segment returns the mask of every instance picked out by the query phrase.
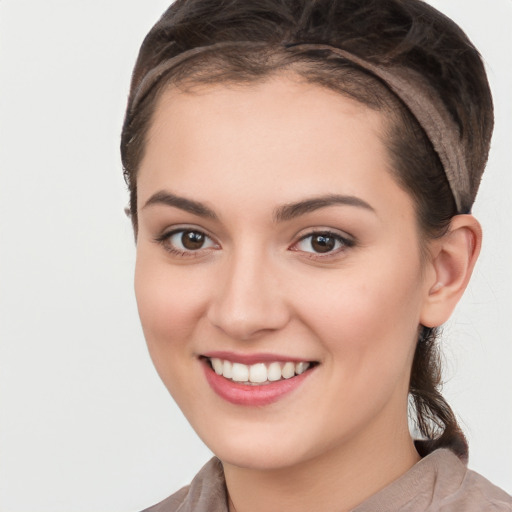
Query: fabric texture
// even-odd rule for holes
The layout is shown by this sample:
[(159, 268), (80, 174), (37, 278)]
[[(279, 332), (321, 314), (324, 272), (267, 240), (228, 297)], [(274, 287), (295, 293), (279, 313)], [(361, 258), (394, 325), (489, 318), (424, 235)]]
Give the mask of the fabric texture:
[[(512, 512), (512, 497), (475, 472), (468, 469), (464, 463), (449, 449), (438, 449), (421, 460), (405, 474), (355, 508), (352, 512)], [(213, 458), (203, 467), (190, 484), (160, 503), (143, 512), (228, 512), (227, 495), (222, 465), (219, 459)]]

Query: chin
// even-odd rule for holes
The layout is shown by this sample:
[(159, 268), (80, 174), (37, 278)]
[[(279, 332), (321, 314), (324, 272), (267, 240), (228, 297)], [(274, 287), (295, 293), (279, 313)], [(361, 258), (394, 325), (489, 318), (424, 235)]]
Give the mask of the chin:
[(272, 425), (268, 422), (263, 422), (258, 425), (247, 425), (226, 426), (216, 429), (207, 426), (203, 432), (196, 430), (203, 441), (209, 448), (223, 463), (247, 469), (262, 471), (274, 471), (291, 467), (311, 459), (326, 449), (317, 441), (323, 437), (316, 437), (317, 442), (308, 442), (309, 435), (305, 432), (297, 430), (295, 433), (289, 424), (285, 429), (283, 425)]
[(296, 449), (285, 447), (278, 448), (274, 442), (271, 446), (258, 445), (244, 446), (234, 445), (230, 443), (219, 447), (214, 453), (223, 463), (243, 468), (259, 471), (275, 471), (293, 466), (304, 461), (304, 454), (298, 453)]

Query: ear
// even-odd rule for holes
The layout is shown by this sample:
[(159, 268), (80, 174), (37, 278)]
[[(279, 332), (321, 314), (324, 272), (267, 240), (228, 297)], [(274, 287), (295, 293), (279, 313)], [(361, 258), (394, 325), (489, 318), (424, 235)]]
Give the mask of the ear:
[(422, 308), (420, 320), (421, 324), (427, 327), (439, 326), (447, 321), (465, 291), (480, 251), (482, 239), (482, 230), (478, 221), (471, 215), (457, 215), (452, 219), (448, 232), (442, 237), (433, 241), (430, 248), (430, 272), (427, 272), (427, 294)]

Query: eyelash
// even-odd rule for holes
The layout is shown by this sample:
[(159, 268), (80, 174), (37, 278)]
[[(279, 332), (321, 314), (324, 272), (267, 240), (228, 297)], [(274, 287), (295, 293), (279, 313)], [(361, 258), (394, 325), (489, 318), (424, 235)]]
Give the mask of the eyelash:
[[(204, 251), (216, 250), (218, 244), (208, 235), (203, 231), (199, 229), (195, 229), (190, 227), (179, 228), (163, 233), (154, 240), (162, 246), (165, 250), (175, 256), (182, 257), (188, 257), (192, 258), (202, 256), (206, 253)], [(203, 236), (206, 242), (205, 243), (211, 242), (215, 247), (207, 247), (205, 248), (201, 247), (196, 250), (191, 249), (183, 250), (175, 247), (171, 241), (172, 237), (181, 234), (182, 238), (185, 233), (191, 233)]]
[[(187, 257), (191, 258), (204, 256), (206, 251), (216, 250), (219, 246), (211, 237), (201, 230), (188, 227), (189, 228), (179, 228), (163, 233), (154, 240), (162, 246), (166, 251), (177, 257)], [(342, 236), (338, 233), (327, 230), (314, 230), (302, 236), (290, 246), (289, 250), (303, 253), (307, 258), (317, 260), (325, 260), (336, 256), (355, 245), (355, 240)], [(172, 237), (181, 234), (182, 238), (186, 232), (193, 234), (199, 235), (204, 237), (206, 243), (210, 242), (214, 247), (200, 247), (196, 250), (191, 249), (185, 250), (178, 249), (171, 242)], [(300, 244), (309, 238), (312, 245), (314, 236), (334, 240), (335, 248), (324, 253), (297, 249)], [(339, 243), (339, 247), (335, 246)]]
[(300, 239), (292, 245), (290, 249), (296, 251), (301, 250), (296, 248), (298, 245), (308, 239), (311, 239), (311, 245), (314, 237), (321, 237), (333, 239), (335, 244), (339, 244), (339, 247), (335, 248), (324, 253), (311, 251), (302, 251), (306, 256), (308, 258), (316, 260), (325, 260), (329, 258), (337, 257), (341, 253), (352, 247), (354, 247), (356, 243), (353, 239), (343, 236), (335, 232), (327, 230), (315, 230), (300, 237)]

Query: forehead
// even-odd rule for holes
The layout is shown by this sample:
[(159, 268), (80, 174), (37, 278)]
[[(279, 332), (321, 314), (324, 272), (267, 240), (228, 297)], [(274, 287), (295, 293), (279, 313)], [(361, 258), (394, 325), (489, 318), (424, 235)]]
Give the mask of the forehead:
[[(295, 109), (307, 110), (309, 114), (317, 113), (317, 117), (334, 108), (336, 112), (348, 115), (367, 116), (367, 121), (376, 127), (390, 117), (389, 109), (381, 116), (378, 110), (385, 109), (383, 102), (366, 100), (358, 101), (351, 92), (346, 92), (341, 87), (338, 91), (329, 85), (322, 86), (317, 80), (311, 81), (297, 71), (290, 70), (277, 72), (261, 78), (245, 82), (237, 82), (229, 80), (211, 83), (195, 82), (193, 76), (189, 79), (183, 79), (176, 84), (171, 83), (164, 86), (157, 100), (151, 126), (158, 124), (158, 118), (166, 112), (187, 110), (191, 114), (194, 106), (199, 111), (206, 102), (210, 107), (227, 101), (230, 105), (230, 114), (233, 115), (243, 104), (243, 110), (248, 113), (255, 104), (261, 114), (274, 112), (280, 118), (284, 110), (288, 114)], [(213, 112), (201, 111), (205, 116)]]
[(217, 187), (230, 187), (238, 193), (275, 195), (275, 202), (294, 201), (297, 194), (306, 192), (323, 194), (336, 187), (336, 192), (352, 194), (365, 188), (377, 191), (383, 182), (390, 179), (388, 154), (384, 140), (387, 122), (385, 115), (335, 91), (286, 76), (279, 76), (254, 84), (247, 85), (229, 84), (203, 85), (183, 90), (172, 86), (165, 90), (158, 101), (147, 138), (146, 149), (138, 177), (139, 196), (141, 200), (157, 187), (174, 189), (182, 187), (187, 194), (191, 190), (207, 196)]
[[(221, 142), (223, 134), (231, 130), (229, 141), (232, 151), (237, 147), (246, 151), (246, 146), (255, 146), (259, 139), (265, 139), (293, 146), (293, 141), (300, 142), (300, 149), (317, 148), (317, 157), (334, 143), (338, 145), (356, 145), (362, 141), (353, 137), (347, 141), (347, 126), (367, 139), (371, 138), (378, 142), (383, 141), (387, 123), (386, 114), (378, 112), (353, 99), (327, 88), (306, 82), (295, 75), (279, 75), (259, 82), (246, 84), (223, 83), (208, 85), (192, 85), (185, 88), (170, 86), (164, 90), (156, 104), (146, 141), (146, 153), (164, 148), (158, 146), (164, 138), (169, 151), (183, 149), (182, 143), (187, 139), (192, 143), (207, 143), (207, 139)], [(177, 135), (181, 139), (178, 147)]]

